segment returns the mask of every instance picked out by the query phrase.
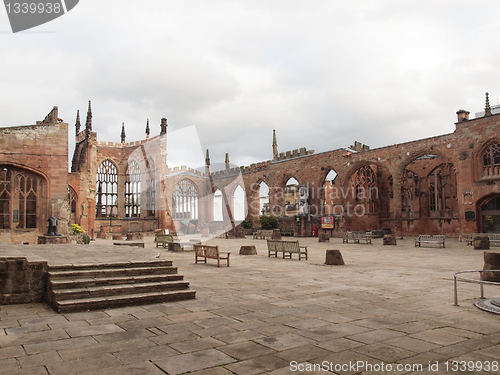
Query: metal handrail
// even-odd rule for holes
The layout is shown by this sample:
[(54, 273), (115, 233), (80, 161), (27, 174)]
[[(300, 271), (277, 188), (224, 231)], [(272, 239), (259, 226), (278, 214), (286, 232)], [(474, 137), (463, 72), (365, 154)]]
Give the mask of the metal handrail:
[(500, 286), (500, 282), (494, 282), (482, 280), (468, 278), (460, 276), (458, 274), (467, 273), (471, 273), (478, 272), (481, 278), (483, 272), (500, 272), (500, 270), (468, 270), (464, 271), (460, 271), (454, 274), (454, 306), (459, 306), (458, 299), (457, 280), (465, 282), (474, 283), (480, 284), (480, 299), (485, 299), (484, 294), (484, 284)]

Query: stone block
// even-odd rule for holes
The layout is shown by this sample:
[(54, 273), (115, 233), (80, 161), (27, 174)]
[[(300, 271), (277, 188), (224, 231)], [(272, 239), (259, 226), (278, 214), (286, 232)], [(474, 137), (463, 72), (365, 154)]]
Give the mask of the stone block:
[[(500, 251), (484, 251), (484, 263), (483, 270), (487, 271), (490, 270), (500, 270)], [(483, 272), (481, 276), (482, 280), (494, 282), (500, 282), (500, 272)]]
[(328, 233), (319, 233), (318, 242), (329, 242), (330, 236)]
[(272, 240), (280, 240), (282, 239), (281, 234), (281, 233), (280, 229), (273, 229), (273, 231), (271, 237)]
[(143, 238), (143, 234), (139, 232), (130, 232), (132, 233), (127, 233), (126, 238), (127, 241), (133, 241), (142, 240)]
[(326, 250), (325, 265), (343, 265), (345, 264), (341, 253), (339, 250)]
[(182, 252), (183, 250), (180, 243), (176, 242), (172, 242), (168, 243), (168, 250), (174, 252)]
[(387, 234), (389, 235), (384, 235), (383, 240), (383, 245), (395, 245), (397, 244), (396, 240), (396, 236), (393, 234)]
[(474, 251), (475, 250), (487, 250), (490, 248), (489, 237), (487, 236), (475, 236), (473, 240)]
[(257, 255), (257, 251), (255, 246), (253, 245), (246, 245), (240, 247), (239, 255)]

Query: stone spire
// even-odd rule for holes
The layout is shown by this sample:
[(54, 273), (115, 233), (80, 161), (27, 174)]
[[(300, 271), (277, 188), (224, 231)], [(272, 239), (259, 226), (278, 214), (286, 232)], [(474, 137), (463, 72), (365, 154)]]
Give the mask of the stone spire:
[(161, 129), (160, 135), (166, 134), (167, 132), (167, 120), (166, 118), (162, 118), (161, 121), (161, 125), (160, 123)]
[(210, 166), (210, 162), (209, 151), (207, 148), (206, 153), (206, 158), (205, 160), (206, 166)]
[(122, 123), (121, 138), (121, 143), (125, 143), (125, 139), (126, 137), (125, 132), (125, 128), (124, 123)]
[(79, 110), (77, 110), (77, 115), (75, 125), (76, 136), (77, 135), (80, 133), (81, 124), (80, 119)]
[(272, 143), (273, 151), (273, 160), (277, 160), (278, 158), (277, 140), (276, 137), (276, 130), (273, 130), (273, 145)]
[(86, 130), (91, 131), (92, 131), (92, 114), (91, 105), (91, 101), (89, 100), (88, 110), (87, 114), (86, 123)]
[(485, 107), (485, 117), (493, 115), (492, 114), (491, 109), (489, 101), (489, 94), (490, 93), (486, 92)]
[(226, 170), (229, 170), (230, 168), (229, 154), (227, 153), (226, 152), (225, 159), (225, 166)]
[[(212, 185), (213, 183), (211, 178), (210, 167), (210, 162), (209, 151), (207, 148), (206, 152), (205, 167), (205, 172), (206, 176), (210, 176), (210, 181)], [(211, 186), (212, 191), (213, 193), (213, 186)]]
[(146, 130), (145, 128), (146, 138), (148, 139), (150, 135), (150, 132), (149, 119), (147, 119)]

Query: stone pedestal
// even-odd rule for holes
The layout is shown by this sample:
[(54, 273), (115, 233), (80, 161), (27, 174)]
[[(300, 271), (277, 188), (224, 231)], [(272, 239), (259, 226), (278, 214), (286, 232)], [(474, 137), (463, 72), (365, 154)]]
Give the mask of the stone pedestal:
[[(484, 263), (483, 270), (500, 270), (500, 251), (484, 251)], [(500, 282), (500, 272), (483, 272), (481, 279), (487, 281)]]
[(123, 240), (123, 238), (121, 234), (113, 234), (112, 237), (113, 240), (121, 240), (119, 241)]
[(202, 230), (202, 237), (208, 237), (210, 236), (210, 232), (208, 227), (204, 228)]
[(282, 238), (280, 229), (273, 229), (273, 231), (271, 237), (272, 240), (281, 240)]
[(319, 233), (318, 242), (329, 242), (330, 237), (328, 233)]
[(325, 266), (326, 265), (343, 265), (345, 264), (343, 260), (343, 258), (340, 251), (338, 250), (326, 250)]
[(397, 244), (396, 240), (396, 236), (392, 234), (387, 234), (389, 235), (384, 235), (383, 240), (383, 245), (395, 245)]
[(127, 241), (133, 241), (142, 240), (143, 238), (143, 234), (139, 232), (130, 232), (132, 233), (127, 233), (126, 238)]
[(183, 250), (180, 243), (175, 242), (172, 242), (168, 243), (168, 250), (174, 252), (182, 252)]
[(245, 245), (240, 247), (239, 255), (257, 255), (257, 251), (255, 246), (253, 245)]
[(490, 246), (489, 241), (489, 237), (487, 236), (475, 236), (473, 240), (474, 251), (475, 250), (489, 250)]
[(38, 244), (66, 244), (70, 243), (69, 237), (67, 236), (51, 236), (41, 235), (43, 236), (38, 236)]

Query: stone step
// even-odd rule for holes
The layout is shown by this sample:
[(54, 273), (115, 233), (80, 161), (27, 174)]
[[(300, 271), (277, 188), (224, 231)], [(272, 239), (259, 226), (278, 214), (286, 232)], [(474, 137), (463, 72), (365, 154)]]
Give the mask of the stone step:
[(54, 293), (56, 301), (61, 302), (65, 300), (71, 300), (98, 297), (118, 296), (156, 292), (160, 292), (178, 290), (184, 290), (189, 288), (189, 283), (184, 281), (167, 281), (165, 282), (152, 282), (127, 285), (114, 285), (83, 288), (78, 288), (55, 290)]
[(177, 268), (170, 266), (158, 266), (156, 267), (137, 267), (123, 268), (79, 269), (73, 270), (69, 269), (67, 270), (53, 271), (51, 266), (49, 269), (49, 278), (54, 280), (60, 278), (72, 279), (85, 278), (111, 277), (122, 276), (132, 276), (154, 274), (156, 275), (161, 274), (177, 274)]
[(177, 268), (172, 266), (172, 261), (156, 260), (152, 261), (87, 264), (49, 266), (48, 273), (48, 285), (46, 299), (47, 303), (59, 312), (67, 312), (155, 303), (159, 303), (191, 299), (195, 298), (195, 291), (189, 290), (189, 283), (185, 281), (182, 275), (177, 274)]
[(151, 261), (145, 261), (125, 262), (103, 263), (81, 264), (70, 264), (54, 265), (50, 265), (50, 270), (56, 271), (73, 270), (88, 270), (108, 268), (119, 268), (142, 267), (159, 267), (172, 266), (174, 262), (167, 260), (153, 260)]
[(96, 277), (72, 279), (58, 278), (60, 279), (51, 279), (52, 290), (56, 290), (74, 288), (82, 288), (126, 284), (133, 284), (149, 282), (176, 281), (183, 280), (183, 275), (175, 274), (160, 274), (156, 275), (139, 275), (133, 276), (101, 277)]
[(97, 297), (81, 299), (58, 301), (55, 302), (54, 308), (60, 313), (74, 312), (97, 309), (105, 309), (119, 307), (138, 305), (171, 302), (186, 300), (195, 298), (195, 291), (189, 290), (183, 290), (181, 291), (176, 291), (154, 292), (130, 295), (119, 296)]

